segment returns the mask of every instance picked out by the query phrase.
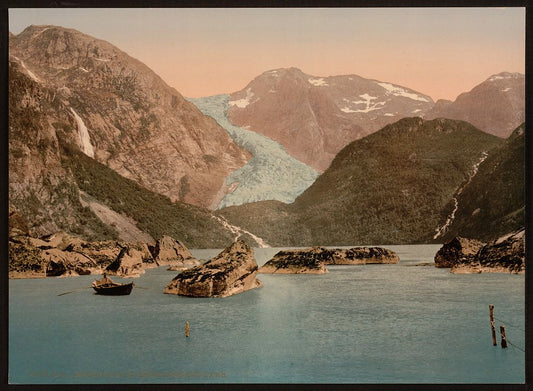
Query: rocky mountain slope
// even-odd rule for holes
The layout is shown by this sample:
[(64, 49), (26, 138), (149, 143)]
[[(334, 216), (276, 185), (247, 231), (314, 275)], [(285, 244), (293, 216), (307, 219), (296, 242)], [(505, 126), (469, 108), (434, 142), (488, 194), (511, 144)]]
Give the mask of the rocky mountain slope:
[(469, 91), (458, 96), (454, 102), (443, 100), (437, 101), (434, 107), (423, 118), (431, 119), (440, 117), (467, 121), (485, 132), (505, 138), (509, 136), (513, 130), (525, 121), (525, 75), (518, 73), (503, 72), (492, 76)]
[(122, 176), (86, 154), (77, 143), (76, 119), (69, 113), (68, 103), (58, 98), (54, 87), (36, 81), (29, 75), (20, 62), (15, 60), (9, 62), (9, 195), (10, 211), (16, 211), (27, 223), (29, 232), (38, 237), (63, 230), (89, 240), (121, 239), (127, 241), (143, 241), (150, 242), (166, 234), (180, 239), (190, 247), (223, 247), (240, 235), (230, 229), (219, 219), (213, 217), (209, 210), (180, 202), (173, 202), (167, 197), (153, 192), (133, 181)]
[(88, 156), (106, 165), (125, 177), (132, 179), (148, 189), (167, 196), (173, 201), (179, 200), (204, 207), (216, 206), (223, 194), (219, 192), (226, 177), (234, 170), (244, 165), (250, 157), (248, 152), (239, 148), (214, 120), (205, 116), (174, 89), (170, 87), (145, 65), (108, 43), (70, 29), (52, 26), (30, 26), (18, 35), (9, 37), (10, 59), (19, 65), (19, 70), (30, 78), (32, 82), (49, 91), (52, 106), (47, 120), (48, 134), (62, 128), (66, 137)]
[(490, 240), (517, 229), (525, 224), (525, 124), (521, 124), (502, 144), (492, 151), (480, 165), (477, 173), (463, 190), (455, 198), (456, 204), (449, 203), (448, 211), (455, 207), (454, 219), (450, 223), (441, 236), (440, 240), (448, 240), (458, 235), (471, 238), (477, 238), (483, 240)]
[(312, 184), (318, 175), (316, 171), (288, 154), (282, 146), (273, 140), (258, 133), (232, 125), (227, 118), (229, 95), (219, 95), (210, 97), (194, 99), (188, 99), (193, 103), (205, 114), (215, 119), (228, 133), (237, 144), (251, 152), (253, 156), (247, 164), (233, 172), (226, 178), (227, 191), (217, 208), (265, 200), (277, 200), (286, 203), (291, 203), (299, 195)]
[(434, 230), (440, 223), (441, 215), (457, 190), (469, 176), (480, 158), (503, 142), (499, 138), (482, 132), (466, 122), (440, 119), (425, 122), (420, 118), (405, 118), (362, 139), (352, 142), (339, 153), (325, 172), (292, 204), (288, 205), (277, 202), (259, 202), (236, 207), (225, 208), (220, 211), (231, 223), (244, 227), (262, 237), (271, 245), (335, 245), (413, 243), (431, 241)]
[(406, 88), (389, 83), (366, 79), (355, 75), (320, 77), (308, 75), (296, 68), (269, 70), (253, 80), (242, 90), (231, 94), (228, 113), (230, 121), (235, 125), (263, 134), (282, 144), (291, 155), (319, 171), (324, 171), (339, 151), (350, 142), (367, 135), (403, 117), (419, 116), (427, 112), (434, 104), (430, 97)]

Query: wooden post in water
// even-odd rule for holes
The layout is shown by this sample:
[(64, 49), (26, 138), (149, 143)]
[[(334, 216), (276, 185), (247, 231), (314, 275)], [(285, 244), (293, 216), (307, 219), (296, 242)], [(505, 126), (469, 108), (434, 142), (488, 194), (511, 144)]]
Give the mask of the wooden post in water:
[(506, 334), (505, 330), (505, 326), (503, 325), (500, 326), (501, 338), (501, 347), (503, 348), (507, 348)]
[(495, 328), (494, 317), (494, 305), (490, 304), (492, 305), (489, 305), (490, 317), (490, 323), (491, 327), (492, 337), (493, 346), (497, 346), (496, 332)]
[(189, 327), (189, 323), (190, 322), (186, 321), (185, 328), (185, 336), (188, 337), (189, 337), (189, 332), (190, 334)]

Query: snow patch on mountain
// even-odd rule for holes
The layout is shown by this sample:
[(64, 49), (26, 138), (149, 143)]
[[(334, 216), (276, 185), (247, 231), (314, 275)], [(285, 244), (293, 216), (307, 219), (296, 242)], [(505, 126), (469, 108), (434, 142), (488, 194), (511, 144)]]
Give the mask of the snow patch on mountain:
[(374, 110), (378, 110), (382, 109), (386, 102), (371, 102), (379, 98), (372, 96), (367, 93), (358, 96), (364, 100), (350, 101), (344, 98), (343, 100), (356, 105), (364, 105), (364, 108), (358, 108), (354, 109), (346, 106), (340, 110), (346, 113), (367, 113)]
[(89, 157), (94, 158), (94, 149), (91, 143), (89, 134), (87, 128), (84, 123), (80, 116), (75, 112), (73, 108), (70, 109), (74, 116), (78, 126), (78, 132), (83, 152)]
[(387, 92), (388, 95), (391, 94), (395, 96), (400, 96), (408, 98), (419, 101), (428, 102), (429, 102), (429, 100), (415, 93), (408, 92), (408, 91), (401, 87), (393, 85), (393, 84), (382, 82), (378, 82), (377, 84), (384, 88)]
[(514, 73), (504, 72), (499, 74), (491, 76), (488, 80), (489, 81), (493, 81), (509, 79), (518, 78), (523, 78), (524, 76), (523, 74), (519, 73)]
[(309, 78), (308, 81), (311, 84), (315, 86), (328, 86), (327, 82), (322, 78)]
[(254, 96), (253, 92), (252, 92), (250, 87), (246, 91), (246, 96), (245, 98), (233, 101), (229, 101), (229, 105), (232, 106), (236, 106), (240, 108), (244, 108), (248, 106), (251, 102), (251, 100)]
[(230, 206), (265, 200), (277, 200), (287, 203), (291, 203), (317, 179), (319, 173), (293, 157), (286, 152), (283, 146), (271, 139), (258, 133), (232, 125), (227, 118), (227, 113), (230, 103), (228, 94), (203, 98), (188, 99), (203, 113), (215, 119), (229, 134), (236, 144), (250, 151), (253, 157), (247, 164), (231, 173), (226, 180), (226, 185), (234, 187), (233, 191), (225, 195), (218, 205), (217, 209)]

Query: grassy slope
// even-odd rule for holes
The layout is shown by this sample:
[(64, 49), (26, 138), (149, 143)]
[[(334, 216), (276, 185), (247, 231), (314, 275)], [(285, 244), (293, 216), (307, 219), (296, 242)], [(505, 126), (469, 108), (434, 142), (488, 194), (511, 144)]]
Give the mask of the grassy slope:
[(215, 247), (213, 248), (225, 247), (233, 241), (232, 235), (216, 221), (208, 210), (179, 202), (172, 202), (167, 197), (157, 194), (146, 189), (134, 182), (121, 176), (104, 165), (97, 162), (72, 147), (62, 144), (62, 159), (64, 167), (70, 169), (74, 176), (80, 189), (86, 192), (119, 213), (122, 213), (134, 219), (140, 229), (148, 233), (156, 239), (164, 235), (169, 235), (184, 242), (186, 246), (196, 248)]

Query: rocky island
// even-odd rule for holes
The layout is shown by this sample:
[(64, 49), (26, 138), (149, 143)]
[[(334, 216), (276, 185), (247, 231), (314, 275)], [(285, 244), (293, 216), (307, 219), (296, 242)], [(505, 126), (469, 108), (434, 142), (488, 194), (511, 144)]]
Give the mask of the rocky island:
[(259, 273), (264, 273), (273, 274), (277, 273), (290, 274), (298, 274), (302, 273), (309, 274), (320, 274), (329, 273), (325, 266), (325, 261), (331, 257), (329, 251), (321, 247), (314, 247), (306, 250), (287, 250), (276, 253), (274, 257), (259, 268)]
[(508, 273), (521, 274), (525, 272), (525, 229), (520, 230), (510, 233), (488, 243), (483, 243), (476, 240), (461, 238), (455, 238), (443, 245), (435, 257), (435, 263), (436, 267), (447, 267), (451, 268), (451, 273), (461, 274), (478, 273)]
[(262, 286), (262, 284), (256, 277), (258, 267), (254, 257), (253, 251), (244, 241), (236, 241), (214, 258), (208, 261), (204, 264), (184, 271), (177, 275), (165, 288), (164, 293), (196, 297), (225, 297), (229, 296)]
[(400, 262), (397, 254), (387, 249), (376, 247), (356, 247), (348, 249), (330, 249), (322, 247), (313, 247), (300, 250), (287, 250), (279, 252), (259, 269), (259, 273), (271, 273), (298, 274), (302, 273), (311, 274), (320, 274), (327, 273), (326, 265), (353, 265), (376, 264), (392, 264)]

